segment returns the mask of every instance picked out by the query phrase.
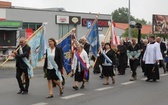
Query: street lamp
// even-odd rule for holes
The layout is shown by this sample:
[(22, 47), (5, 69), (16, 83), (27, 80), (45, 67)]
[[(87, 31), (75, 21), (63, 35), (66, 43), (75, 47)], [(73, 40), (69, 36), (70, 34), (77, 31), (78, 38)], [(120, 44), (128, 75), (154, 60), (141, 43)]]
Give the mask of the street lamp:
[(141, 31), (142, 25), (139, 23), (134, 22), (136, 21), (131, 21), (129, 24), (130, 27), (133, 28), (137, 28), (138, 30), (138, 44), (140, 44), (141, 36)]

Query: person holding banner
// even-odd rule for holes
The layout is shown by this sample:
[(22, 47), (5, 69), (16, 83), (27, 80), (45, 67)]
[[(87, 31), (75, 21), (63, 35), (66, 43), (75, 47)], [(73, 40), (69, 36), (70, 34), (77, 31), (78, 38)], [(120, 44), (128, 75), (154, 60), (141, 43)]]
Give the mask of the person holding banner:
[[(21, 37), (20, 40), (19, 45), (20, 46), (16, 47), (20, 49), (17, 51), (13, 51), (11, 55), (11, 56), (16, 58), (16, 79), (17, 79), (20, 90), (17, 94), (26, 94), (28, 93), (29, 83), (28, 71), (29, 65), (26, 63), (29, 63), (25, 61), (25, 59), (27, 60), (29, 59), (30, 51), (31, 48), (26, 44), (25, 38)], [(21, 77), (24, 72), (25, 80), (25, 84), (26, 84), (24, 88), (24, 83), (23, 85)]]
[(85, 88), (85, 82), (88, 78), (89, 74), (88, 75), (89, 71), (89, 66), (90, 68), (89, 60), (88, 56), (85, 50), (83, 48), (85, 47), (81, 44), (78, 44), (77, 46), (77, 50), (74, 54), (73, 60), (72, 63), (72, 70), (75, 74), (74, 73), (75, 78), (74, 76), (75, 80), (74, 78), (75, 82), (75, 86), (73, 86), (73, 89), (78, 90), (78, 82), (82, 82), (82, 84), (80, 88), (81, 89)]
[(63, 58), (62, 57), (62, 53), (60, 48), (56, 46), (56, 42), (55, 39), (51, 38), (50, 37), (48, 41), (49, 45), (49, 48), (47, 49), (46, 56), (44, 64), (44, 69), (46, 72), (47, 80), (48, 80), (49, 96), (45, 97), (48, 99), (49, 98), (53, 98), (53, 93), (52, 88), (53, 90), (52, 81), (54, 81), (58, 86), (60, 91), (60, 95), (64, 94), (63, 93), (63, 89), (62, 85), (61, 81), (62, 83), (62, 78), (60, 70), (63, 69), (63, 63), (61, 62)]
[(110, 43), (105, 43), (105, 50), (101, 51), (100, 60), (101, 58), (100, 62), (101, 61), (102, 68), (102, 72), (105, 77), (105, 83), (102, 84), (105, 85), (109, 85), (109, 77), (113, 78), (112, 79), (112, 84), (115, 84), (115, 79), (114, 78), (115, 74), (113, 70), (113, 65), (117, 64), (116, 63), (115, 57), (115, 53), (112, 49)]

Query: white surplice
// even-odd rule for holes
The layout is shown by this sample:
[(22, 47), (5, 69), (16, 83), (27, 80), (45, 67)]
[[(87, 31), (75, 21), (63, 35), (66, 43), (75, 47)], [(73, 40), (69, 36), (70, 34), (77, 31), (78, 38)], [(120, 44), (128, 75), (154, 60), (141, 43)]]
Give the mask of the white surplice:
[(145, 64), (152, 64), (156, 63), (156, 60), (162, 60), (163, 59), (160, 48), (160, 44), (156, 42), (155, 41), (152, 45), (152, 43), (148, 43), (146, 49), (146, 50), (143, 57), (143, 61), (145, 61)]

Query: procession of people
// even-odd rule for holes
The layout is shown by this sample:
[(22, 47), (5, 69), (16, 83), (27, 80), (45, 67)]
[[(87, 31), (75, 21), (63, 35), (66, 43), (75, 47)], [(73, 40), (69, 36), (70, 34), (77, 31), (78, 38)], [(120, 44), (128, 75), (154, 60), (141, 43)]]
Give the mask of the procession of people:
[[(110, 85), (110, 77), (111, 79), (111, 83), (115, 85), (115, 78), (114, 78), (117, 74), (116, 72), (118, 71), (118, 75), (126, 75), (126, 68), (130, 67), (132, 73), (130, 81), (135, 81), (137, 78), (137, 74), (136, 70), (139, 65), (142, 67), (142, 71), (146, 77), (147, 82), (152, 81), (150, 82), (155, 82), (160, 79), (159, 74), (159, 67), (162, 66), (164, 70), (164, 74), (167, 71), (164, 60), (166, 48), (166, 44), (161, 41), (160, 37), (155, 38), (154, 36), (149, 36), (149, 38), (142, 41), (141, 45), (138, 43), (136, 38), (132, 38), (131, 41), (127, 39), (129, 38), (121, 39), (119, 45), (117, 45), (117, 51), (112, 48), (110, 42), (101, 42), (101, 46), (99, 50), (95, 65), (93, 65), (93, 71), (98, 68), (100, 73), (101, 73), (100, 77), (106, 81), (102, 85)], [(64, 92), (63, 90), (64, 88), (62, 82), (65, 83), (63, 75), (63, 55), (62, 48), (58, 47), (55, 38), (48, 38), (48, 46), (49, 46), (46, 50), (44, 66), (44, 72), (46, 76), (48, 83), (49, 94), (46, 98), (54, 98), (53, 91), (53, 85), (57, 85), (59, 88), (59, 93), (61, 96)], [(72, 89), (77, 90), (79, 89), (79, 82), (82, 82), (80, 88), (83, 89), (87, 87), (87, 83), (89, 79), (89, 73), (91, 73), (91, 63), (89, 59), (90, 51), (90, 45), (85, 38), (82, 38), (80, 43), (76, 39), (74, 44), (75, 46), (75, 50), (72, 56), (73, 56), (71, 65), (72, 71), (71, 69), (72, 76), (70, 76), (74, 78), (74, 85), (72, 85)], [(28, 94), (29, 84), (30, 81), (28, 75), (28, 70), (29, 66), (25, 59), (29, 61), (30, 52), (31, 48), (26, 44), (25, 38), (20, 38), (20, 42), (18, 48), (20, 49), (17, 51), (13, 51), (11, 56), (16, 58), (16, 77), (19, 86), (19, 90), (18, 94)], [(22, 82), (22, 76), (24, 73), (25, 85)], [(116, 71), (114, 69), (115, 66), (118, 70)]]

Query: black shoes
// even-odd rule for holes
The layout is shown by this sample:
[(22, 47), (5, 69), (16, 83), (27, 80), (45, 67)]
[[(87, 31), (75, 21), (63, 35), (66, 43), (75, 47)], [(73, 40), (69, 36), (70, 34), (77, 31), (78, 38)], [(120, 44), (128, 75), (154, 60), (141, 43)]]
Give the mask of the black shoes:
[(78, 87), (77, 86), (73, 86), (73, 89), (78, 90)]
[(102, 75), (98, 76), (102, 79), (105, 77)]
[[(146, 79), (146, 82), (150, 82), (151, 79)], [(157, 82), (156, 79), (153, 79), (153, 82)], [(152, 81), (151, 80), (151, 82), (152, 82)]]
[(52, 95), (50, 95), (45, 98), (47, 99), (55, 97)]
[(83, 84), (80, 88), (80, 89), (84, 89), (85, 87)]
[(103, 85), (109, 85), (109, 83), (103, 83)]
[(20, 90), (17, 94), (28, 94), (28, 91), (24, 91)]
[(28, 91), (23, 91), (22, 94), (28, 94)]
[(22, 90), (21, 89), (18, 93), (17, 91), (17, 94), (22, 94)]

